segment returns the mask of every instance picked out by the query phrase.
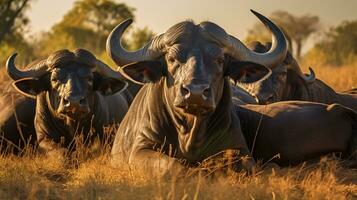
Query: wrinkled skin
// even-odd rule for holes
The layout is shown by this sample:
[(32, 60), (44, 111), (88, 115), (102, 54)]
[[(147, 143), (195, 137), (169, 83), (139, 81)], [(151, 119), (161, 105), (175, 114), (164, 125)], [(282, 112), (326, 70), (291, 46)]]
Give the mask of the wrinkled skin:
[[(113, 163), (118, 165), (123, 158), (136, 166), (152, 167), (163, 170), (182, 170), (186, 168), (178, 161), (182, 161), (189, 166), (196, 166), (206, 158), (226, 150), (238, 150), (239, 154), (235, 156), (236, 161), (235, 169), (245, 168), (250, 172), (255, 162), (251, 157), (240, 128), (239, 118), (232, 107), (231, 91), (228, 77), (239, 81), (244, 73), (246, 82), (254, 82), (269, 72), (266, 68), (255, 63), (237, 61), (224, 53), (222, 46), (207, 37), (201, 27), (210, 27), (214, 29), (218, 29), (217, 25), (206, 21), (196, 26), (191, 22), (182, 22), (169, 29), (166, 33), (165, 52), (159, 60), (135, 62), (122, 67), (121, 71), (125, 76), (135, 82), (146, 83), (138, 93), (121, 124), (116, 135), (112, 151)], [(176, 37), (170, 37), (171, 30)], [(162, 154), (157, 153), (158, 148)]]
[[(328, 153), (342, 153), (343, 157), (348, 157), (356, 153), (357, 147), (357, 114), (352, 110), (337, 104), (326, 105), (324, 104), (300, 101), (287, 101), (285, 102), (279, 102), (267, 105), (244, 105), (236, 106), (237, 113), (240, 117), (242, 129), (248, 145), (255, 159), (263, 160), (263, 162), (272, 161), (282, 166), (294, 165), (307, 160), (316, 158)], [(279, 154), (280, 158), (275, 157)]]
[[(314, 81), (308, 82), (304, 80), (304, 75), (302, 75), (299, 65), (289, 52), (283, 62), (272, 68), (272, 74), (267, 78), (251, 84), (239, 84), (239, 86), (251, 94), (259, 104), (267, 104), (280, 101), (293, 100), (299, 100), (317, 102), (329, 104), (338, 103), (357, 111), (357, 95), (353, 94), (353, 89), (351, 92), (337, 93), (330, 87), (323, 82), (317, 79)], [(255, 51), (263, 53), (270, 49), (270, 44), (268, 43), (264, 45), (258, 42), (253, 42), (250, 47)]]
[[(74, 142), (75, 137), (82, 136), (84, 141), (89, 144), (98, 137), (101, 141), (104, 137), (103, 128), (120, 122), (124, 116), (128, 108), (128, 103), (123, 94), (118, 91), (125, 87), (125, 82), (105, 75), (98, 70), (94, 64), (98, 60), (89, 52), (83, 49), (79, 49), (72, 52), (65, 50), (58, 51), (52, 54), (47, 58), (46, 71), (39, 76), (19, 79), (14, 82), (14, 86), (23, 94), (30, 97), (36, 98), (35, 127), (40, 150), (50, 155), (57, 155), (61, 157), (70, 149), (75, 150)], [(10, 76), (15, 77), (12, 72), (9, 66)]]
[[(287, 82), (288, 70), (292, 74), (297, 74), (290, 69), (288, 69), (292, 62), (292, 56), (289, 50), (283, 62), (272, 68), (272, 74), (268, 77), (264, 79), (250, 84), (238, 83), (237, 86), (246, 90), (249, 94), (253, 96), (258, 104), (267, 104), (279, 101), (281, 101), (281, 98), (284, 94), (284, 89)], [(266, 52), (270, 46), (270, 43), (267, 43), (264, 45), (259, 42), (253, 42), (249, 44), (251, 49), (257, 52), (262, 53)]]

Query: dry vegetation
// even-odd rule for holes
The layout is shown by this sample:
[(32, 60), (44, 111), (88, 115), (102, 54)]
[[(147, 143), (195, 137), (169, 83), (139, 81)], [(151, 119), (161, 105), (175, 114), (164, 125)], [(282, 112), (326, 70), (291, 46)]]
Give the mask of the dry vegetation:
[[(207, 176), (203, 173), (197, 173), (185, 178), (169, 177), (159, 178), (136, 168), (132, 168), (125, 163), (119, 168), (114, 168), (109, 164), (108, 148), (95, 153), (82, 150), (73, 158), (64, 164), (53, 158), (47, 158), (33, 153), (29, 153), (22, 157), (4, 155), (0, 156), (0, 199), (357, 199), (357, 170), (342, 167), (342, 162), (337, 159), (326, 157), (322, 158), (318, 164), (304, 164), (294, 167), (281, 169), (271, 168), (260, 171), (250, 177), (240, 173), (230, 172), (224, 175)], [(357, 86), (357, 65), (342, 67), (320, 67), (313, 66), (319, 78), (325, 81), (340, 91), (346, 90)]]
[(303, 165), (295, 168), (279, 169), (267, 169), (247, 178), (244, 174), (232, 174), (213, 177), (206, 177), (202, 174), (196, 174), (188, 178), (180, 179), (172, 178), (158, 178), (154, 176), (150, 176), (139, 170), (131, 168), (124, 164), (119, 168), (114, 168), (109, 165), (107, 156), (102, 156), (83, 162), (78, 166), (70, 165), (65, 166), (55, 160), (37, 156), (28, 156), (23, 158), (13, 157), (0, 157), (0, 199), (118, 199), (346, 199), (357, 198), (357, 186), (353, 184), (357, 179), (357, 174), (355, 170), (341, 168), (336, 160), (323, 159), (318, 165), (310, 166)]
[(304, 61), (306, 62), (302, 62), (302, 65), (303, 71), (307, 72), (308, 71), (308, 67), (312, 67), (313, 68), (315, 72), (317, 77), (326, 83), (331, 86), (337, 91), (343, 91), (348, 90), (353, 88), (357, 88), (357, 61), (353, 64), (342, 66), (330, 66), (320, 65), (312, 61)]

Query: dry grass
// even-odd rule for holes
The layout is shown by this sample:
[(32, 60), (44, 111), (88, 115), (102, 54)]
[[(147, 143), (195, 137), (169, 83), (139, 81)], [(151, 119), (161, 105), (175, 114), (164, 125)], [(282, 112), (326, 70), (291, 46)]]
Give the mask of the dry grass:
[(203, 173), (198, 173), (186, 178), (167, 177), (161, 178), (154, 176), (124, 164), (119, 168), (115, 168), (110, 165), (107, 154), (100, 154), (94, 158), (81, 160), (79, 165), (68, 164), (64, 165), (56, 160), (37, 155), (31, 155), (23, 157), (5, 156), (0, 157), (0, 199), (347, 199), (357, 198), (357, 171), (340, 167), (340, 163), (334, 159), (323, 158), (319, 164), (298, 166), (293, 168), (279, 169), (267, 169), (251, 176), (246, 176), (242, 173), (235, 173), (231, 172), (225, 175), (217, 175), (213, 177), (205, 177)]
[(302, 63), (302, 65), (303, 71), (308, 72), (308, 67), (312, 67), (314, 70), (316, 74), (317, 78), (323, 81), (334, 88), (337, 91), (343, 91), (348, 90), (353, 88), (357, 88), (357, 62), (354, 64), (343, 66), (324, 66), (317, 64), (313, 64), (313, 62), (306, 61)]
[[(341, 167), (341, 161), (324, 157), (318, 164), (302, 165), (295, 167), (280, 169), (266, 169), (251, 176), (231, 172), (225, 175), (216, 175), (212, 177), (206, 177), (201, 172), (186, 178), (168, 177), (160, 178), (149, 174), (141, 170), (131, 167), (124, 163), (120, 168), (113, 168), (109, 163), (108, 148), (94, 155), (90, 155), (86, 152), (79, 152), (74, 162), (64, 164), (53, 158), (49, 158), (39, 155), (31, 154), (21, 157), (6, 155), (0, 156), (0, 199), (357, 199), (357, 170)], [(337, 90), (342, 91), (357, 86), (357, 65), (342, 67), (331, 67), (313, 66), (319, 78), (325, 81)]]

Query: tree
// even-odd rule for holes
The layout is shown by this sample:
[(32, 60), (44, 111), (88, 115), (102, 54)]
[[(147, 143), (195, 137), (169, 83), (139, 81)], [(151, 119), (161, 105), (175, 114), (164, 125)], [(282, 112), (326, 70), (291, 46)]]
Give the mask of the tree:
[(5, 37), (9, 34), (16, 33), (22, 28), (29, 22), (28, 18), (24, 15), (24, 11), (29, 7), (29, 0), (0, 0), (0, 44), (4, 41)]
[(336, 27), (331, 28), (330, 30), (326, 32), (323, 38), (320, 42), (316, 43), (313, 49), (308, 52), (308, 55), (315, 54), (318, 52), (323, 55), (324, 61), (327, 64), (338, 65), (349, 64), (357, 61), (357, 20), (352, 21), (345, 21)]
[(130, 39), (129, 49), (134, 50), (136, 50), (144, 46), (149, 40), (153, 38), (154, 34), (153, 32), (146, 27), (142, 29), (138, 28), (136, 30), (135, 29), (131, 35), (131, 41)]
[(34, 55), (32, 46), (20, 33), (16, 32), (17, 33), (13, 33), (10, 35), (6, 36), (6, 40), (4, 40), (0, 47), (0, 66), (2, 67), (6, 60), (11, 54), (15, 52), (19, 54), (19, 55), (16, 61), (19, 66), (25, 66), (25, 65), (33, 60), (35, 56)]
[[(276, 11), (271, 14), (270, 19), (280, 27), (281, 27), (283, 31), (287, 37), (290, 50), (295, 50), (295, 55), (299, 60), (301, 57), (301, 52), (303, 45), (309, 37), (320, 29), (319, 20), (318, 16), (306, 15), (299, 16), (295, 16), (285, 11)], [(266, 41), (270, 41), (270, 35), (265, 28), (261, 23), (256, 23), (253, 28), (248, 31), (248, 36), (246, 40), (248, 41), (259, 40)]]
[(17, 51), (20, 55), (18, 60), (17, 58), (17, 62), (20, 66), (33, 58), (33, 53), (31, 45), (25, 39), (23, 35), (24, 31), (28, 24), (29, 20), (25, 14), (25, 11), (29, 8), (31, 0), (0, 0), (0, 62), (0, 66), (3, 66), (8, 56)]
[(105, 48), (106, 39), (110, 32), (114, 27), (125, 19), (134, 17), (133, 13), (134, 9), (122, 3), (117, 3), (112, 0), (80, 0), (75, 2), (74, 7), (63, 17), (62, 21), (52, 27), (51, 31), (45, 35), (44, 39), (39, 48), (43, 51), (39, 53), (43, 55), (55, 50), (63, 48), (85, 48), (99, 55)]

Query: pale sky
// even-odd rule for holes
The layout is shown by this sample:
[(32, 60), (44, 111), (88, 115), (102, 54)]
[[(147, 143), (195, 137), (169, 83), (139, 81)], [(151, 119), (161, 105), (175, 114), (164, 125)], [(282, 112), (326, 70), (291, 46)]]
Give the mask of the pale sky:
[[(310, 14), (319, 16), (323, 26), (326, 27), (337, 24), (344, 20), (350, 20), (357, 19), (357, 0), (264, 0), (204, 0), (121, 0), (123, 2), (132, 7), (136, 8), (135, 14), (136, 18), (135, 26), (142, 27), (147, 26), (156, 33), (161, 33), (165, 31), (174, 24), (187, 19), (193, 19), (196, 23), (205, 20), (209, 20), (218, 24), (229, 33), (235, 36), (243, 39), (248, 29), (259, 20), (249, 10), (253, 9), (268, 17), (272, 11), (279, 10), (284, 10), (296, 15)], [(31, 22), (31, 33), (49, 30), (53, 24), (60, 21), (62, 17), (72, 6), (75, 0), (38, 0), (33, 3), (32, 8), (28, 12)]]

